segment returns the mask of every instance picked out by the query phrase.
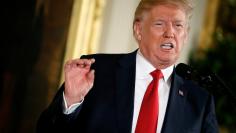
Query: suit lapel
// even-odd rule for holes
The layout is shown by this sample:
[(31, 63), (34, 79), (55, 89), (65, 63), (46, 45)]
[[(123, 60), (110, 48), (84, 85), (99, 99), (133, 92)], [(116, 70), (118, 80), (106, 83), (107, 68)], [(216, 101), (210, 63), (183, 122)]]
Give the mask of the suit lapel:
[(183, 87), (184, 82), (182, 78), (180, 77), (174, 72), (172, 79), (171, 89), (170, 91), (168, 103), (165, 116), (164, 122), (162, 128), (162, 133), (174, 133), (172, 132), (178, 133), (183, 131), (182, 126), (183, 128), (184, 118), (185, 118), (184, 113), (185, 115), (184, 110), (186, 102), (186, 98), (188, 93), (186, 88)]
[(133, 109), (134, 107), (134, 98), (135, 78), (135, 73), (136, 55), (137, 51), (136, 51), (132, 53), (124, 56), (120, 59), (117, 66), (116, 75), (116, 99), (115, 97), (116, 102), (117, 120), (118, 132), (123, 133), (130, 133), (132, 128)]

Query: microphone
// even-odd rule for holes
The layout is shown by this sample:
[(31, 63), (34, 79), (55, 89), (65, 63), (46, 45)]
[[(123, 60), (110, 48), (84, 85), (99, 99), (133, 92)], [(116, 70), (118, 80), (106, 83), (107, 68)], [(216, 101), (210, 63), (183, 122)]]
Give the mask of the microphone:
[(202, 74), (190, 66), (183, 63), (181, 63), (177, 65), (175, 70), (177, 74), (183, 78), (188, 80), (192, 80), (198, 83), (199, 84), (201, 85), (199, 86), (204, 86), (212, 82), (213, 82), (212, 79), (212, 75), (209, 73), (206, 74)]
[(181, 63), (177, 65), (175, 69), (177, 75), (178, 75), (187, 80), (190, 80), (196, 82), (200, 87), (204, 88), (210, 93), (214, 96), (226, 95), (232, 103), (234, 107), (235, 111), (236, 109), (236, 98), (233, 94), (230, 88), (225, 84), (221, 78), (214, 73), (210, 71), (209, 71), (206, 73), (205, 74), (201, 73), (195, 69), (190, 66), (183, 63)]

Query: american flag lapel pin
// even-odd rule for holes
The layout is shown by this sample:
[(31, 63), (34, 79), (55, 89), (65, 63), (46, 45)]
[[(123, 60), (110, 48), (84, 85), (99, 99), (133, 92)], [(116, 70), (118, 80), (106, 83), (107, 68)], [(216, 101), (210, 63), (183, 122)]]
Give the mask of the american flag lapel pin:
[(181, 90), (178, 91), (179, 95), (184, 96), (184, 92)]

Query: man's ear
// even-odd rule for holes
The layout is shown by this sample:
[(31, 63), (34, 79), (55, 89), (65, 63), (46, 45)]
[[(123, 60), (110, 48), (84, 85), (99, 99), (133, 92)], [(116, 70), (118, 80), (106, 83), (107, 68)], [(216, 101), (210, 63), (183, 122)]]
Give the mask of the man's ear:
[(141, 28), (142, 30), (141, 26), (141, 22), (140, 21), (136, 21), (135, 23), (134, 21), (134, 28), (133, 26), (134, 30), (134, 35), (136, 40), (139, 41), (140, 41), (142, 37), (141, 32)]

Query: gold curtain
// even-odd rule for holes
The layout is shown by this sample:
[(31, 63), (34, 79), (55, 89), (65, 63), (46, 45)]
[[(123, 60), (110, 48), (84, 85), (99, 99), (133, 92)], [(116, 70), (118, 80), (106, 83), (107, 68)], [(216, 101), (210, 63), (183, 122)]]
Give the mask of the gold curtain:
[(208, 0), (206, 9), (205, 14), (204, 22), (203, 27), (200, 34), (199, 45), (199, 49), (200, 51), (206, 49), (208, 49), (212, 44), (212, 36), (215, 30), (216, 26), (217, 15), (219, 6), (219, 2), (221, 1), (217, 0)]
[[(69, 59), (79, 58), (80, 56), (84, 54), (88, 54), (97, 52), (97, 48), (98, 48), (102, 23), (103, 13), (104, 7), (105, 9), (106, 0), (74, 0), (73, 11), (72, 11), (70, 27), (67, 42), (66, 52), (65, 55), (64, 61), (63, 65)], [(62, 69), (62, 74), (61, 81), (65, 80), (64, 79), (64, 73)]]

